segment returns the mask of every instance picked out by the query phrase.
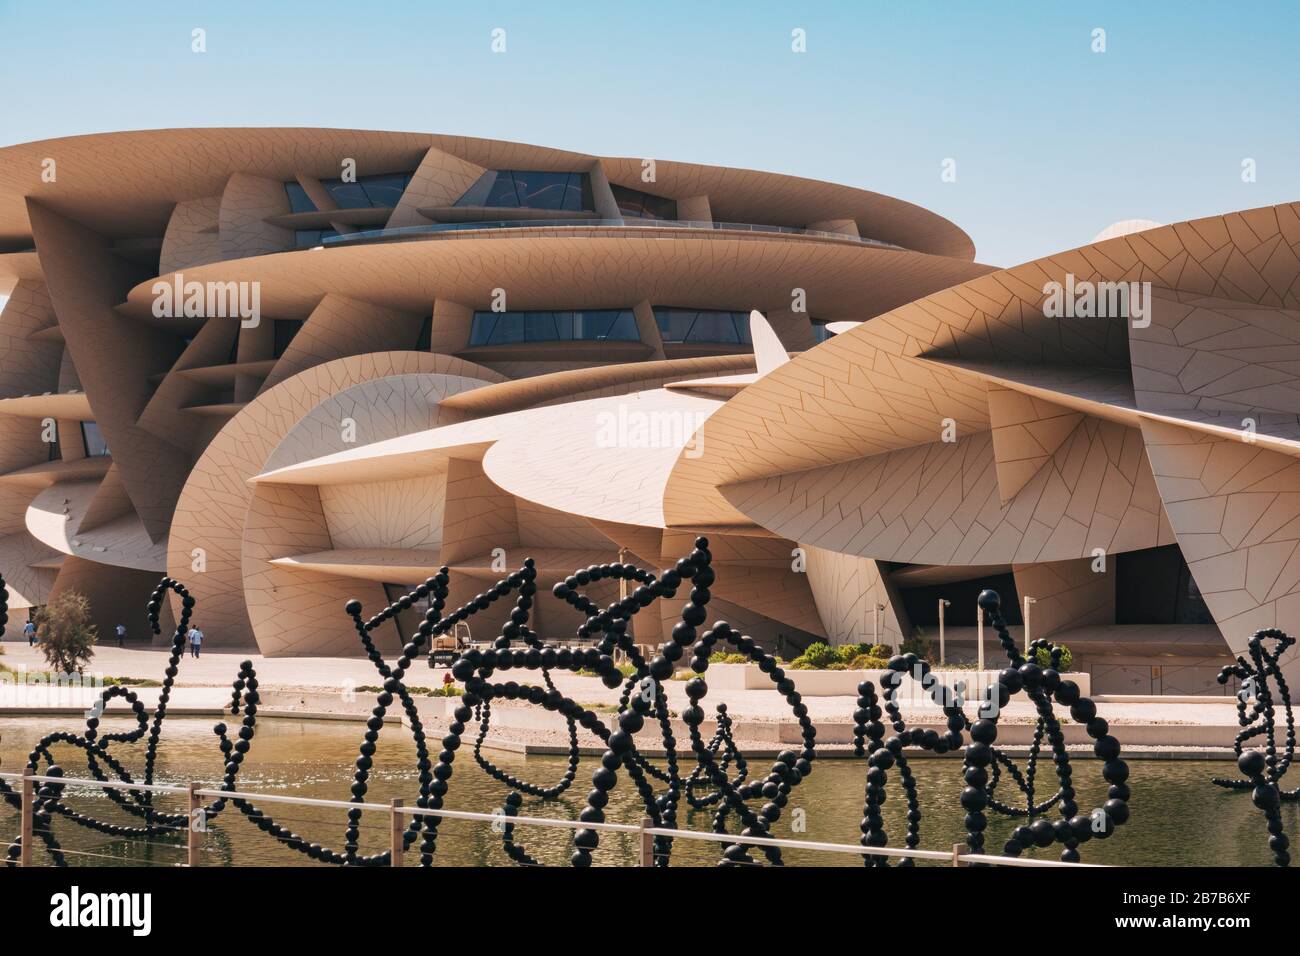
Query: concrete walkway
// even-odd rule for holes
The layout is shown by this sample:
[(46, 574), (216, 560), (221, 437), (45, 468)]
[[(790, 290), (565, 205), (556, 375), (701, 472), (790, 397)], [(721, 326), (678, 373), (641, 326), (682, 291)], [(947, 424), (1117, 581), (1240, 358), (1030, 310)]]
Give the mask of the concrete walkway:
[[(329, 710), (331, 697), (337, 695), (340, 712), (355, 712), (356, 688), (383, 683), (371, 663), (363, 658), (264, 658), (255, 654), (213, 650), (196, 659), (187, 657), (181, 661), (171, 705), (177, 710), (219, 708), (229, 703), (231, 685), (243, 660), (252, 660), (261, 691), (312, 694), (314, 711)], [(1100, 714), (1113, 724), (1234, 726), (1236, 722), (1235, 698), (1214, 696), (1201, 702), (1119, 701), (1112, 699), (1099, 705)], [(712, 689), (705, 699), (709, 711), (722, 702), (737, 721), (792, 721), (787, 703), (774, 690)], [(169, 655), (162, 649), (99, 647), (88, 674), (161, 680)], [(620, 692), (605, 688), (598, 679), (554, 671), (553, 678), (561, 692), (584, 704), (615, 704)], [(815, 721), (851, 722), (856, 698), (846, 697), (808, 697), (803, 700)], [(0, 663), (14, 670), (44, 671), (48, 668), (38, 650), (19, 642), (4, 642)], [(52, 693), (40, 687), (5, 687), (14, 699), (0, 701), (2, 708), (44, 709), (39, 693)], [(447, 668), (430, 669), (421, 661), (408, 673), (407, 685), (433, 687), (442, 684)], [(1028, 723), (1034, 721), (1034, 709), (1022, 696), (1007, 707), (1002, 718), (1009, 723)], [(684, 681), (670, 681), (667, 686), (670, 705), (679, 710), (688, 705)], [(903, 711), (909, 716), (934, 719), (938, 709), (930, 706)], [(157, 699), (157, 688), (133, 688), (150, 708)], [(87, 706), (97, 694), (87, 694), (61, 706)], [(521, 672), (509, 671), (503, 680), (534, 680)]]

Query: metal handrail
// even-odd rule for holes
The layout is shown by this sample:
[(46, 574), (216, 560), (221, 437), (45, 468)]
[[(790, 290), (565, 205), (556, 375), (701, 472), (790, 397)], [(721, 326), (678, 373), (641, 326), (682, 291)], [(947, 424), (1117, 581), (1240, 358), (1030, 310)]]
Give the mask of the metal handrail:
[(582, 829), (639, 835), (643, 841), (656, 836), (721, 843), (779, 847), (783, 849), (943, 861), (956, 865), (978, 863), (1005, 866), (1036, 867), (1073, 867), (1098, 865), (991, 855), (979, 853), (888, 847), (865, 847), (861, 845), (673, 829), (653, 826), (647, 817), (640, 825), (603, 822), (588, 822), (554, 818), (426, 808), (396, 804), (371, 803), (161, 784), (141, 784), (57, 776), (0, 772), (0, 778), (18, 782), (45, 783), (119, 790), (134, 790), (236, 800), (265, 802), (385, 813), (394, 816), (426, 816), (500, 824), (541, 826), (575, 830)]

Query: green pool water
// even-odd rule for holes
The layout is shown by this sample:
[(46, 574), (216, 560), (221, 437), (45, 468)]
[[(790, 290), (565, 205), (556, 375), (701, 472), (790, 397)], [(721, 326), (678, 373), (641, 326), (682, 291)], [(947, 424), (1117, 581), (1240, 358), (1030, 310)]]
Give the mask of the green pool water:
[[(1131, 765), (1131, 820), (1108, 841), (1092, 841), (1082, 848), (1084, 862), (1126, 865), (1211, 866), (1270, 866), (1263, 818), (1245, 793), (1225, 791), (1209, 783), (1212, 776), (1236, 771), (1232, 763), (1216, 761), (1133, 760)], [(240, 778), (240, 790), (346, 800), (363, 728), (348, 722), (262, 720)], [(857, 843), (862, 812), (865, 761), (825, 758), (796, 790), (773, 835), (839, 843)], [(933, 758), (913, 760), (923, 814), (921, 848), (946, 850), (963, 838), (959, 760)], [(156, 774), (156, 782), (220, 783), (222, 761), (210, 719), (170, 719), (165, 727)], [(320, 865), (272, 840), (230, 808), (210, 827), (204, 851), (205, 865)], [(56, 818), (54, 831), (64, 847), (94, 856), (69, 856), (69, 861), (89, 865), (150, 865), (184, 862), (182, 841), (115, 840)], [(367, 800), (385, 803), (396, 795), (415, 803), (414, 746), (404, 731), (391, 727), (381, 737)], [(499, 835), (482, 823), (447, 819), (440, 828), (436, 865), (513, 865), (502, 852)], [(507, 788), (486, 776), (465, 746), (458, 754), (446, 807), (490, 813), (501, 806)], [(33, 742), (54, 729), (80, 730), (79, 720), (66, 718), (0, 718), (0, 770), (20, 771)], [(346, 823), (346, 810), (267, 804), (263, 809), (314, 842), (341, 847)], [(525, 797), (522, 814), (577, 819), (598, 758), (586, 757), (571, 791), (552, 803)], [(533, 857), (550, 864), (566, 863), (571, 852), (571, 830), (520, 826), (515, 836)], [(563, 758), (492, 753), (486, 755), (510, 774), (549, 785), (563, 774)], [(1098, 761), (1079, 759), (1073, 763), (1078, 803), (1087, 810), (1102, 801), (1105, 790)], [(634, 836), (605, 834), (594, 858), (597, 865), (627, 865), (637, 857)], [(608, 821), (638, 823), (642, 812), (635, 791), (623, 774), (607, 809)], [(78, 793), (67, 798), (76, 809), (116, 823), (134, 821), (100, 794)], [(673, 853), (674, 865), (711, 865), (719, 859), (717, 845), (679, 839)], [(884, 809), (892, 845), (901, 845), (905, 802), (894, 776)], [(366, 814), (362, 850), (375, 853), (389, 845), (386, 814)], [(862, 865), (856, 857), (790, 850), (786, 863), (805, 865)], [(86, 776), (85, 760), (65, 746), (55, 752), (67, 776)], [(993, 815), (987, 845), (999, 850), (1016, 822)], [(6, 805), (0, 809), (0, 840), (7, 844), (19, 831), (18, 814)], [(143, 747), (135, 745), (112, 750), (134, 774), (143, 768)], [(709, 811), (690, 811), (678, 821), (684, 828), (708, 830), (711, 818)], [(1296, 803), (1282, 807), (1288, 835), (1298, 833)], [(795, 809), (802, 811), (805, 832), (790, 832)], [(159, 797), (159, 807), (181, 809), (179, 799)], [(754, 759), (750, 772), (765, 773), (771, 761)], [(104, 730), (128, 729), (126, 721), (104, 720)], [(50, 862), (38, 843), (36, 863)], [(1056, 859), (1060, 848), (1037, 852)], [(1054, 780), (1049, 759), (1041, 770)]]

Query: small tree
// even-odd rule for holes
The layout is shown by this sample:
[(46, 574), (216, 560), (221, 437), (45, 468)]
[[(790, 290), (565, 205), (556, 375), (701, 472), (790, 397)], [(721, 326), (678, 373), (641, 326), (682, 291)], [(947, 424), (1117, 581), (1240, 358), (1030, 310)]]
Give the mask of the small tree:
[(61, 593), (48, 605), (36, 614), (38, 640), (46, 661), (58, 673), (82, 673), (92, 658), (98, 630), (90, 621), (90, 606), (86, 597), (78, 592), (69, 590)]

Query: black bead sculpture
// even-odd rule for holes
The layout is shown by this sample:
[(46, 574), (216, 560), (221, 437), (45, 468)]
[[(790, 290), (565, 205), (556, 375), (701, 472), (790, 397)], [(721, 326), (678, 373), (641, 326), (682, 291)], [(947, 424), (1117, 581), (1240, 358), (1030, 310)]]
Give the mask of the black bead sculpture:
[[(183, 612), (151, 725), (143, 704), (132, 690), (117, 684), (101, 691), (100, 703), (87, 718), (85, 733), (54, 732), (44, 737), (30, 751), (27, 767), (37, 773), (42, 758), (47, 762), (46, 776), (64, 776), (61, 767), (54, 762), (50, 747), (55, 744), (65, 744), (82, 750), (86, 756), (88, 773), (96, 780), (108, 781), (105, 767), (127, 786), (134, 782), (126, 768), (108, 752), (109, 745), (115, 743), (136, 743), (148, 733), (143, 784), (152, 784), (157, 750), (170, 693), (176, 674), (186, 627), (194, 605), (194, 598), (181, 589)], [(63, 785), (46, 783), (38, 789), (32, 832), (45, 844), (56, 866), (66, 866), (66, 859), (50, 827), (53, 814), (58, 814), (79, 825), (115, 837), (154, 837), (183, 832), (190, 822), (186, 815), (161, 812), (153, 807), (153, 792), (136, 789), (104, 789), (105, 796), (129, 814), (143, 821), (143, 826), (127, 826), (105, 822), (78, 812), (60, 802)], [(131, 707), (137, 726), (133, 731), (100, 735), (98, 715), (109, 701), (118, 696), (124, 697)], [(16, 809), (21, 807), (21, 795), (0, 778), (0, 797)], [(9, 866), (21, 855), (21, 837), (11, 842), (7, 855)], [(160, 588), (149, 605), (151, 620), (156, 620)]]
[[(1300, 788), (1284, 791), (1279, 783), (1290, 767), (1295, 752), (1296, 732), (1289, 691), (1279, 663), (1281, 657), (1296, 641), (1281, 630), (1270, 628), (1257, 631), (1247, 642), (1248, 659), (1238, 655), (1236, 662), (1223, 668), (1216, 679), (1223, 685), (1234, 676), (1243, 682), (1237, 705), (1239, 725), (1243, 728), (1235, 737), (1234, 748), (1239, 769), (1248, 779), (1213, 778), (1212, 782), (1220, 787), (1237, 790), (1251, 789), (1253, 804), (1265, 814), (1269, 836), (1268, 844), (1277, 866), (1289, 866), (1289, 841), (1284, 832), (1280, 806), (1283, 801), (1293, 802), (1300, 799)], [(1276, 707), (1270, 681), (1275, 682), (1285, 715), (1285, 743), (1279, 758), (1276, 736)], [(1242, 748), (1246, 741), (1264, 736), (1264, 750)], [(1248, 708), (1247, 702), (1253, 695), (1255, 703)], [(1270, 650), (1265, 641), (1275, 641)]]
[[(973, 853), (983, 852), (988, 810), (1025, 821), (1005, 844), (1002, 854), (1014, 857), (1034, 846), (1045, 848), (1057, 842), (1063, 844), (1062, 861), (1079, 862), (1078, 846), (1093, 838), (1106, 839), (1129, 818), (1128, 766), (1120, 758), (1120, 745), (1090, 699), (1081, 695), (1075, 682), (1062, 679), (1059, 670), (1061, 650), (1045, 639), (1032, 642), (1029, 649), (1033, 658), (1041, 648), (1049, 654), (1050, 666), (1042, 667), (1020, 654), (1005, 625), (997, 592), (984, 589), (977, 602), (996, 631), (1010, 663), (984, 697), (974, 720), (967, 716), (961, 694), (938, 682), (927, 662), (910, 653), (890, 659), (882, 710), (875, 686), (868, 681), (859, 685), (858, 708), (855, 712), (854, 753), (867, 758), (866, 796), (862, 824), (862, 846), (887, 846), (887, 836), (879, 807), (885, 802), (889, 770), (896, 768), (908, 807), (905, 843), (910, 849), (919, 846), (921, 816), (915, 783), (905, 753), (908, 745), (941, 754), (963, 747), (967, 731), (972, 741), (964, 746), (962, 806), (965, 810), (966, 842)], [(1071, 717), (1085, 726), (1109, 786), (1108, 801), (1087, 815), (1079, 813), (1064, 736), (1052, 701), (1070, 708)], [(1039, 713), (1035, 733), (1023, 772), (996, 744), (1000, 711), (1020, 691), (1024, 691)], [(915, 676), (947, 719), (947, 733), (907, 727), (895, 697), (906, 673)], [(1036, 779), (1044, 735), (1051, 748), (1059, 785), (1051, 796), (1036, 802)], [(1018, 789), (1024, 806), (1012, 806), (996, 795), (1004, 770)], [(886, 866), (888, 857), (868, 854), (863, 860), (867, 866)], [(888, 739), (882, 717), (887, 714), (894, 733)], [(1060, 818), (1054, 823), (1045, 815), (1057, 808)], [(913, 860), (904, 856), (899, 865), (912, 865)]]
[[(816, 731), (800, 696), (776, 659), (722, 621), (703, 631), (715, 576), (707, 539), (700, 537), (691, 553), (658, 575), (628, 564), (592, 565), (553, 587), (553, 594), (586, 617), (576, 636), (596, 642), (587, 648), (547, 646), (527, 625), (537, 589), (533, 560), (444, 617), (450, 571), (444, 569), (367, 620), (355, 599), (345, 605), (365, 653), (383, 680), (357, 757), (342, 848), (309, 842), (242, 797), (221, 797), (198, 809), (206, 823), (232, 805), (262, 832), (315, 861), (348, 866), (387, 866), (392, 851), (364, 855), (359, 850), (360, 822), (378, 738), (391, 709), (399, 702), (415, 744), (419, 787), (416, 809), (441, 810), (469, 723), (478, 722), (472, 755), (478, 767), (508, 788), (498, 829), (506, 858), (527, 866), (538, 862), (514, 836), (524, 795), (552, 801), (568, 790), (579, 772), (579, 725), (606, 746), (578, 820), (602, 824), (611, 791), (625, 772), (655, 828), (675, 829), (682, 800), (695, 810), (711, 810), (713, 832), (737, 837), (722, 845), (720, 865), (756, 865), (756, 848), (770, 865), (783, 864), (780, 848), (744, 842), (770, 836), (794, 790), (813, 770)], [(896, 733), (887, 739), (876, 689), (863, 682), (855, 718), (855, 750), (869, 761), (862, 845), (887, 845), (880, 811), (890, 770), (897, 766), (908, 804), (906, 846), (918, 846), (921, 814), (904, 751), (909, 744), (942, 753), (962, 747), (968, 730), (973, 741), (965, 748), (963, 804), (970, 848), (982, 850), (986, 810), (1027, 818), (1004, 851), (1015, 856), (1031, 845), (1064, 844), (1063, 860), (1077, 860), (1079, 843), (1108, 836), (1128, 818), (1127, 768), (1094, 705), (1053, 667), (1041, 668), (1019, 656), (998, 610), (998, 595), (988, 590), (980, 596), (1012, 664), (995, 685), (999, 706), (1023, 689), (1038, 708), (1040, 724), (1023, 774), (996, 746), (997, 715), (967, 719), (960, 698), (939, 684), (915, 655), (895, 656), (882, 702)], [(139, 826), (114, 825), (74, 811), (60, 800), (63, 784), (47, 784), (39, 790), (33, 831), (58, 865), (67, 865), (50, 825), (55, 814), (87, 828), (119, 837), (179, 838), (192, 823), (185, 815), (160, 811), (108, 748), (148, 738), (142, 783), (152, 784), (158, 745), (195, 601), (181, 583), (165, 577), (151, 596), (147, 615), (155, 634), (165, 592), (176, 592), (182, 609), (153, 720), (133, 691), (116, 685), (101, 692), (102, 704), (120, 695), (130, 704), (139, 727), (127, 733), (99, 734), (99, 717), (89, 716), (84, 734), (56, 732), (41, 739), (29, 755), (28, 768), (63, 777), (49, 748), (66, 743), (85, 752), (88, 771), (96, 780), (123, 784), (104, 790), (110, 800), (143, 823)], [(748, 657), (785, 699), (800, 729), (802, 746), (781, 752), (765, 775), (754, 777), (735, 741), (726, 705), (717, 704), (715, 731), (705, 740), (705, 674), (717, 644)], [(435, 760), (404, 676), (427, 644), (514, 593), (514, 606), (492, 648), (466, 650), (451, 667), (465, 690)], [(489, 762), (481, 750), (490, 728), (492, 702), (500, 699), (526, 701), (565, 718), (569, 736), (568, 767), (559, 781), (546, 787), (519, 779)], [(1063, 736), (1052, 710), (1052, 697), (1088, 728), (1110, 786), (1110, 799), (1090, 816), (1078, 815)], [(259, 687), (251, 661), (243, 661), (232, 687), (230, 714), (242, 722), (233, 737), (223, 722), (214, 727), (225, 770), (221, 790), (236, 791), (239, 772), (255, 734)], [(643, 659), (627, 630), (632, 616), (660, 599), (671, 599), (688, 583), (691, 591), (671, 635), (651, 661)], [(906, 671), (919, 673), (924, 685), (944, 701), (948, 733), (906, 729), (894, 696)], [(622, 688), (614, 727), (557, 690), (550, 673), (556, 669), (594, 671), (610, 689)], [(690, 704), (682, 711), (695, 767), (683, 774), (664, 684), (689, 647), (694, 678), (684, 685)], [(388, 665), (370, 637), (373, 630), (425, 598), (429, 605), (422, 622), (394, 665)], [(419, 863), (429, 867), (436, 852), (440, 816), (416, 812), (402, 834), (404, 848), (419, 842)], [(1053, 749), (1060, 786), (1052, 797), (1035, 804), (1034, 785), (1038, 753), (1045, 734)], [(602, 610), (579, 590), (607, 578), (637, 582), (634, 593)], [(588, 867), (599, 844), (599, 829), (584, 826), (573, 835), (572, 864)], [(638, 750), (634, 737), (649, 725), (658, 725), (654, 738), (664, 751), (662, 767)], [(1026, 807), (1011, 808), (994, 793), (1004, 769), (1021, 790)], [(673, 838), (659, 835), (653, 839), (654, 865), (669, 865)], [(537, 675), (538, 684), (498, 678), (511, 669)], [(17, 809), (20, 796), (0, 779), (0, 796)], [(1055, 666), (1061, 653), (1047, 641), (1035, 641), (1031, 649), (1047, 648)], [(613, 658), (620, 651), (632, 665), (626, 678)], [(1042, 817), (1055, 806), (1062, 814), (1056, 825)], [(867, 865), (884, 865), (884, 857), (867, 854)], [(11, 866), (21, 851), (16, 845), (8, 851)]]
[[(714, 578), (707, 539), (700, 537), (694, 551), (659, 576), (627, 564), (596, 565), (580, 570), (553, 588), (554, 595), (588, 617), (577, 633), (580, 639), (601, 635), (594, 648), (578, 649), (545, 647), (527, 625), (537, 575), (530, 559), (519, 572), (434, 625), (429, 634), (443, 634), (517, 587), (520, 598), (491, 650), (467, 650), (453, 665), (452, 675), (465, 684), (465, 691), (439, 758), (438, 777), (446, 782), (466, 722), (475, 717), (480, 723), (475, 759), (512, 790), (506, 802), (503, 838), (510, 858), (527, 863), (533, 860), (515, 841), (508, 818), (517, 815), (522, 793), (547, 796), (563, 791), (577, 773), (576, 723), (603, 741), (606, 747), (579, 821), (600, 824), (620, 770), (625, 770), (655, 827), (674, 828), (682, 796), (694, 808), (714, 807), (713, 831), (727, 834), (728, 818), (734, 814), (742, 827), (739, 836), (767, 837), (796, 785), (812, 771), (815, 731), (793, 684), (770, 655), (722, 621), (700, 634)], [(697, 766), (684, 781), (678, 769), (677, 744), (663, 684), (690, 646), (692, 670), (703, 676), (716, 643), (724, 642), (756, 663), (786, 698), (802, 730), (803, 750), (782, 752), (763, 781), (749, 781), (746, 762), (735, 746), (725, 706), (719, 705), (716, 731), (706, 743), (701, 730), (707, 685), (701, 676), (690, 680), (685, 689), (691, 703), (680, 715), (687, 727)], [(562, 715), (570, 725), (570, 767), (563, 780), (547, 792), (490, 767), (477, 750), (486, 735), (492, 699), (524, 700)], [(671, 638), (647, 664), (626, 630), (631, 617), (660, 598), (672, 598), (688, 581), (693, 586)], [(622, 687), (616, 729), (605, 726), (598, 715), (559, 693), (547, 673), (556, 668), (595, 671), (609, 689)], [(640, 584), (631, 595), (603, 610), (578, 589), (605, 579), (626, 579)], [(658, 723), (666, 767), (653, 765), (635, 746), (634, 737), (650, 721)], [(574, 834), (573, 865), (588, 866), (599, 843), (599, 830), (584, 827)], [(498, 672), (518, 668), (541, 672), (543, 687), (491, 681)], [(755, 863), (743, 841), (724, 846), (722, 864)], [(654, 838), (654, 864), (668, 866), (672, 848), (671, 837)], [(633, 673), (625, 679), (612, 658), (620, 650), (632, 664)], [(781, 864), (779, 848), (762, 847), (768, 862)], [(757, 812), (748, 804), (761, 797), (767, 801)], [(666, 786), (657, 794), (652, 780)], [(517, 639), (528, 649), (511, 647)]]
[[(720, 622), (701, 634), (714, 576), (706, 538), (698, 538), (694, 551), (658, 576), (629, 564), (592, 565), (555, 586), (554, 594), (587, 617), (577, 636), (599, 638), (591, 648), (548, 647), (527, 625), (536, 590), (533, 560), (444, 618), (449, 576), (446, 568), (366, 621), (359, 601), (346, 604), (364, 650), (383, 680), (360, 750), (351, 790), (353, 803), (363, 803), (378, 738), (394, 700), (399, 700), (416, 746), (420, 809), (441, 809), (468, 721), (479, 722), (473, 758), (485, 772), (511, 789), (501, 810), (503, 850), (510, 859), (527, 865), (536, 862), (514, 838), (514, 823), (524, 794), (549, 800), (559, 797), (575, 780), (579, 763), (578, 724), (594, 734), (607, 746), (580, 820), (600, 823), (620, 769), (625, 769), (656, 826), (673, 828), (682, 796), (695, 809), (713, 808), (713, 830), (725, 834), (732, 815), (741, 822), (740, 836), (768, 837), (792, 790), (812, 769), (815, 731), (791, 680), (755, 642)], [(93, 779), (109, 782), (109, 773), (124, 786), (104, 790), (111, 800), (144, 823), (136, 828), (105, 822), (75, 811), (60, 801), (63, 784), (40, 788), (33, 832), (48, 849), (57, 866), (67, 862), (49, 825), (54, 813), (87, 828), (118, 837), (176, 838), (192, 823), (186, 815), (158, 811), (151, 792), (132, 789), (132, 775), (108, 750), (112, 743), (134, 744), (148, 734), (143, 784), (152, 784), (159, 741), (195, 600), (179, 582), (164, 577), (148, 603), (148, 619), (156, 634), (162, 600), (169, 589), (180, 597), (182, 610), (152, 721), (134, 692), (118, 685), (101, 692), (102, 705), (121, 695), (130, 704), (139, 727), (127, 733), (99, 734), (99, 716), (88, 716), (84, 734), (57, 732), (40, 739), (29, 755), (28, 767), (37, 772), (43, 759), (47, 776), (64, 776), (49, 748), (66, 743), (83, 751)], [(722, 641), (757, 663), (786, 698), (802, 730), (803, 748), (781, 752), (765, 779), (749, 781), (747, 763), (735, 744), (725, 706), (718, 704), (716, 731), (706, 743), (701, 731), (707, 687), (701, 676), (686, 684), (691, 704), (683, 713), (697, 765), (685, 779), (680, 773), (664, 682), (689, 645), (696, 674), (705, 674), (714, 645)], [(434, 763), (414, 701), (402, 680), (425, 644), (516, 591), (515, 606), (491, 649), (466, 651), (452, 668), (466, 688)], [(564, 716), (569, 732), (569, 766), (560, 781), (548, 787), (523, 781), (489, 763), (480, 750), (490, 728), (492, 700), (524, 700)], [(350, 810), (341, 850), (309, 842), (245, 799), (221, 797), (199, 809), (206, 823), (231, 804), (256, 826), (290, 848), (325, 864), (387, 866), (392, 853), (359, 854), (360, 809)], [(231, 714), (242, 722), (233, 739), (223, 722), (213, 727), (226, 767), (221, 789), (236, 791), (239, 770), (254, 737), (259, 696), (252, 662), (244, 661), (232, 686)], [(671, 638), (650, 663), (642, 658), (626, 629), (631, 616), (660, 598), (671, 598), (689, 581), (692, 590)], [(556, 668), (594, 670), (611, 689), (623, 685), (616, 729), (557, 690), (549, 673)], [(387, 664), (369, 636), (374, 629), (427, 597), (430, 610), (394, 666)], [(414, 813), (402, 837), (407, 848), (420, 839), (420, 864), (432, 865), (440, 817)], [(606, 578), (636, 581), (635, 593), (601, 610), (578, 589)], [(658, 724), (666, 766), (656, 766), (636, 749), (632, 738), (650, 720)], [(596, 829), (584, 828), (574, 833), (574, 865), (588, 866), (599, 841)], [(491, 680), (498, 672), (514, 669), (540, 673), (541, 686)], [(723, 864), (753, 863), (744, 842), (725, 845)], [(655, 865), (669, 865), (672, 838), (657, 837)], [(0, 798), (19, 809), (20, 795), (0, 779)], [(613, 657), (620, 650), (635, 668), (625, 680)], [(779, 848), (763, 847), (767, 860), (780, 864)], [(16, 841), (7, 854), (11, 866), (22, 850)], [(748, 805), (761, 797), (767, 801), (758, 811)], [(665, 786), (657, 794), (652, 779)]]

